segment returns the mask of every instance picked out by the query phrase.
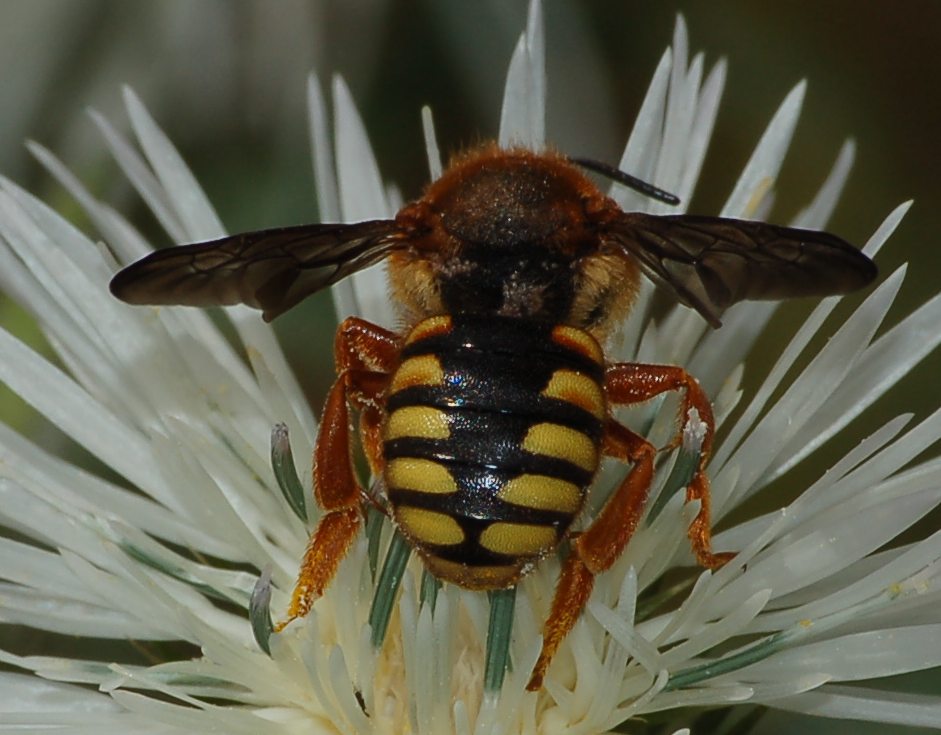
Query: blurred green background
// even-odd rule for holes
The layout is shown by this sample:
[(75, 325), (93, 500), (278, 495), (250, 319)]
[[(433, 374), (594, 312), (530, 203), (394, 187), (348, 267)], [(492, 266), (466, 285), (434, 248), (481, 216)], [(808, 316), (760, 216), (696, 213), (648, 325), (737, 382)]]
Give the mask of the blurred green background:
[[(432, 106), (443, 153), (496, 134), (506, 64), (525, 20), (526, 2), (499, 0), (279, 0), (123, 2), (119, 0), (6, 0), (0, 8), (0, 171), (86, 225), (74, 205), (26, 153), (21, 141), (29, 137), (52, 149), (101, 196), (115, 205), (158, 244), (166, 239), (110, 160), (84, 109), (90, 105), (126, 129), (120, 85), (133, 87), (194, 169), (231, 232), (315, 220), (304, 86), (313, 67), (326, 83), (334, 72), (344, 75), (365, 118), (384, 177), (397, 183), (407, 199), (419, 194), (427, 176), (418, 109)], [(909, 261), (911, 271), (889, 321), (894, 323), (939, 290), (941, 215), (941, 53), (941, 2), (913, 0), (898, 4), (827, 0), (823, 2), (583, 2), (546, 0), (550, 140), (563, 151), (616, 162), (657, 61), (672, 37), (677, 12), (687, 19), (691, 51), (705, 51), (708, 69), (720, 56), (729, 59), (729, 73), (716, 131), (690, 211), (717, 212), (772, 114), (794, 84), (807, 77), (809, 85), (801, 121), (776, 190), (775, 221), (785, 222), (813, 196), (846, 136), (858, 142), (856, 166), (829, 229), (861, 245), (891, 209), (911, 197), (916, 203), (877, 261), (884, 274)], [(934, 354), (849, 429), (837, 452), (903, 410), (925, 416), (941, 404), (941, 354)], [(309, 330), (332, 328), (329, 299), (319, 297), (279, 321), (278, 328), (313, 400), (319, 401), (333, 375), (325, 349), (311, 353)], [(60, 437), (0, 386), (0, 417), (23, 431), (74, 453)], [(772, 357), (810, 305), (796, 304), (783, 309), (760, 352)], [(8, 301), (0, 301), (0, 322), (36, 346), (43, 342), (26, 315)], [(794, 722), (774, 713), (762, 721), (762, 733), (785, 732)], [(820, 472), (819, 464), (789, 475), (787, 487), (799, 487)], [(885, 732), (848, 723), (820, 723), (829, 732)], [(749, 376), (762, 374), (759, 362), (749, 367)]]

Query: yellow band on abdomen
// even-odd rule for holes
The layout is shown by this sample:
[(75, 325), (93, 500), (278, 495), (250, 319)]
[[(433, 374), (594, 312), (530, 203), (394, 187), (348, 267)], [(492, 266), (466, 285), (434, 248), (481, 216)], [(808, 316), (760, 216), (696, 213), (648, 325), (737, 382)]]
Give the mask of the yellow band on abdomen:
[(425, 406), (406, 406), (393, 412), (387, 422), (385, 432), (385, 440), (391, 440), (403, 437), (410, 437), (434, 439), (446, 439), (451, 436), (446, 413), (441, 410)]
[(546, 475), (523, 474), (506, 482), (498, 493), (498, 497), (505, 502), (534, 509), (574, 514), (579, 510), (582, 500), (581, 488), (573, 483)]
[(463, 530), (455, 519), (443, 513), (407, 506), (397, 508), (394, 514), (396, 521), (406, 535), (421, 543), (436, 545), (453, 545), (461, 543), (465, 538)]
[(605, 403), (601, 387), (591, 378), (586, 375), (567, 369), (559, 369), (553, 373), (548, 383), (542, 392), (543, 396), (559, 399), (578, 406), (600, 419), (605, 416)]
[(393, 459), (387, 463), (385, 473), (388, 486), (392, 490), (399, 489), (438, 494), (448, 494), (458, 492), (458, 487), (448, 469), (443, 465), (432, 460), (418, 458), (405, 457)]
[(530, 452), (566, 460), (588, 471), (593, 472), (597, 469), (598, 459), (596, 447), (590, 438), (582, 432), (562, 425), (550, 423), (540, 423), (532, 426), (528, 431), (522, 443), (522, 448)]
[(535, 556), (555, 546), (557, 542), (556, 530), (550, 526), (517, 523), (495, 522), (486, 528), (480, 535), (479, 544), (490, 551), (508, 556)]

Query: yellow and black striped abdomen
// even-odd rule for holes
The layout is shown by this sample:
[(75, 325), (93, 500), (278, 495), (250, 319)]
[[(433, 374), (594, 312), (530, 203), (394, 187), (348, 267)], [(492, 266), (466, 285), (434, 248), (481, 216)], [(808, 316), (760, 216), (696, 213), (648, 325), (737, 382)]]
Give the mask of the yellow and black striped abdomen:
[(424, 558), (429, 569), (438, 577), (474, 589), (499, 588), (515, 583), (528, 563), (556, 548), (580, 510), (600, 460), (600, 445), (606, 411), (602, 387), (603, 356), (596, 342), (581, 330), (506, 317), (458, 315), (434, 317), (417, 324), (408, 337), (388, 395), (384, 438), (385, 480), (395, 522)]

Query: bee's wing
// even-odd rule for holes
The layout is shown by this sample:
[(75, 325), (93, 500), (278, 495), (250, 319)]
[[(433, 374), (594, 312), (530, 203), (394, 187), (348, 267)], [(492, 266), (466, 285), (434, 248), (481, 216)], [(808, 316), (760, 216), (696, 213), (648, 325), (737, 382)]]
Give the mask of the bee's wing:
[(201, 306), (244, 304), (261, 309), (267, 322), (313, 293), (382, 259), (389, 251), (405, 244), (403, 235), (392, 220), (376, 220), (350, 224), (314, 224), (265, 230), (235, 235), (213, 241), (158, 250), (120, 271), (111, 281), (110, 290), (117, 298), (132, 304), (171, 304)]
[(604, 238), (637, 261), (648, 278), (674, 292), (683, 303), (695, 309), (714, 327), (720, 326), (720, 315), (725, 308), (741, 300), (769, 300), (848, 293), (869, 284), (877, 275), (876, 265), (857, 249), (835, 236), (824, 232), (784, 227), (759, 222), (693, 215), (657, 216), (639, 213), (625, 213), (622, 218), (605, 227)]

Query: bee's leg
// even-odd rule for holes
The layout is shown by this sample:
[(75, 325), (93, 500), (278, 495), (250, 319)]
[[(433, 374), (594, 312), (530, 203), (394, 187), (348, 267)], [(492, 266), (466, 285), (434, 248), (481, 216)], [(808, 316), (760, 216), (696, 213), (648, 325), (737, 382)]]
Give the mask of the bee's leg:
[(334, 342), (334, 359), (338, 374), (347, 369), (359, 369), (377, 372), (390, 373), (398, 360), (401, 339), (397, 334), (357, 317), (349, 317), (339, 325)]
[(394, 334), (357, 318), (349, 318), (340, 325), (335, 342), (335, 355), (338, 377), (327, 397), (313, 459), (313, 480), (315, 500), (324, 513), (312, 534), (303, 559), (286, 618), (274, 627), (278, 632), (295, 618), (304, 616), (332, 579), (362, 525), (361, 505), (365, 494), (352, 466), (350, 404), (362, 409), (362, 436), (364, 451), (374, 473), (381, 467), (381, 427), (385, 392), (391, 371), (398, 357), (398, 341)]
[(360, 421), (360, 439), (371, 474), (374, 479), (373, 485), (363, 494), (363, 505), (374, 507), (388, 517), (390, 513), (388, 503), (383, 494), (384, 486), (381, 479), (385, 463), (383, 455), (382, 432), (385, 415), (384, 407), (377, 406), (366, 406), (361, 408)]
[(680, 367), (625, 363), (610, 365), (606, 371), (605, 386), (608, 401), (612, 404), (630, 404), (642, 402), (668, 391), (684, 391), (684, 397), (679, 417), (681, 425), (674, 438), (667, 448), (673, 448), (679, 445), (682, 439), (682, 425), (687, 422), (691, 411), (695, 410), (705, 429), (702, 441), (698, 468), (686, 492), (686, 501), (700, 500), (700, 510), (688, 529), (692, 549), (699, 563), (706, 568), (719, 568), (733, 557), (733, 553), (713, 553), (711, 544), (710, 498), (709, 483), (705, 470), (711, 452), (715, 428), (711, 404), (696, 379)]
[(653, 476), (653, 462), (656, 452), (655, 448), (643, 438), (611, 419), (606, 422), (602, 451), (607, 455), (633, 464), (629, 473), (607, 501), (599, 514), (585, 531), (572, 541), (572, 554), (565, 561), (549, 614), (544, 627), (542, 649), (527, 687), (531, 692), (540, 689), (546, 671), (559, 645), (575, 624), (591, 593), (594, 576), (608, 569), (622, 553), (641, 518)]
[[(400, 344), (399, 335), (357, 317), (348, 317), (338, 328), (334, 348), (335, 360), (338, 372), (347, 369), (367, 370), (387, 374), (392, 372), (399, 358)], [(354, 388), (346, 397), (360, 412), (360, 439), (371, 473), (375, 477), (381, 477), (384, 463), (382, 455), (382, 429), (384, 417), (384, 395), (359, 391)], [(366, 494), (367, 500), (376, 506), (378, 500)]]
[(357, 370), (345, 370), (339, 377), (330, 390), (322, 415), (320, 430), (315, 448), (313, 477), (315, 498), (318, 505), (324, 512), (312, 534), (302, 562), (286, 618), (275, 626), (276, 631), (282, 630), (289, 622), (308, 613), (314, 600), (320, 596), (335, 574), (339, 564), (345, 556), (362, 524), (361, 502), (364, 492), (354, 471), (351, 452), (349, 397), (351, 393), (367, 394), (383, 390), (388, 379), (386, 374)]

